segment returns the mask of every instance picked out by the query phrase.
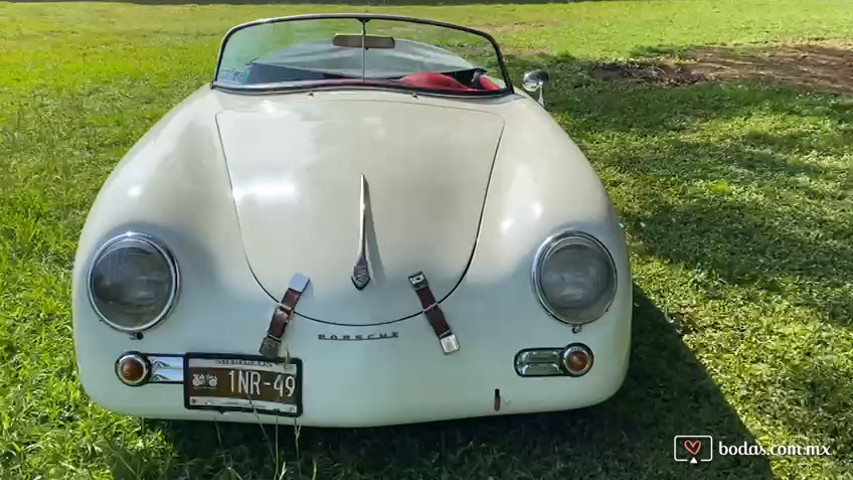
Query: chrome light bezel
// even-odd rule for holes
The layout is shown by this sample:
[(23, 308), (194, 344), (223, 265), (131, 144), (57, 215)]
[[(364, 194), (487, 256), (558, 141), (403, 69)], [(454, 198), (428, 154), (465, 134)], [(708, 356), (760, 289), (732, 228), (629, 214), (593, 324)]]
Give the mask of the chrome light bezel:
[[(142, 385), (148, 382), (151, 372), (151, 368), (147, 358), (137, 353), (128, 352), (120, 356), (116, 361), (114, 367), (115, 372), (120, 381), (124, 384), (133, 387)], [(142, 366), (143, 373), (138, 381), (130, 381), (123, 377), (120, 370), (121, 364), (126, 358), (137, 362)]]
[[(540, 303), (549, 315), (561, 322), (571, 325), (582, 325), (590, 323), (602, 317), (609, 309), (615, 299), (618, 283), (618, 270), (611, 254), (602, 242), (592, 235), (582, 231), (569, 229), (561, 231), (550, 236), (539, 246), (534, 257), (531, 273), (533, 289)], [(613, 274), (613, 284), (607, 301), (596, 315), (591, 318), (568, 318), (564, 316), (549, 304), (543, 290), (541, 283), (541, 269), (545, 259), (552, 250), (560, 247), (573, 237), (582, 238), (590, 242), (602, 251)]]
[[(576, 377), (580, 377), (588, 373), (591, 369), (594, 363), (594, 355), (591, 349), (587, 345), (580, 343), (572, 343), (563, 350), (560, 355), (561, 364), (560, 366), (567, 376)], [(574, 372), (569, 369), (566, 363), (570, 354), (577, 351), (581, 351), (589, 357), (589, 361), (584, 369), (578, 372)]]
[[(180, 289), (180, 270), (174, 256), (167, 246), (160, 240), (148, 234), (133, 231), (129, 231), (108, 239), (96, 252), (92, 258), (88, 269), (87, 284), (89, 302), (95, 312), (101, 320), (112, 328), (127, 333), (138, 333), (149, 329), (157, 325), (168, 316), (177, 300)], [(117, 324), (109, 319), (99, 309), (93, 295), (93, 285), (95, 268), (100, 257), (110, 248), (120, 242), (127, 240), (145, 243), (155, 249), (166, 260), (173, 283), (166, 305), (155, 318), (138, 327), (127, 327)]]

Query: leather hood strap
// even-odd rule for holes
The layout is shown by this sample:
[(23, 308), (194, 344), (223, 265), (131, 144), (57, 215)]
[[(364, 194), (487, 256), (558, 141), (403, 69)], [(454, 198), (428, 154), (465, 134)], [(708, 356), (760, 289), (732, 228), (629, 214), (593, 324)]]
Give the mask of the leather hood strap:
[(266, 357), (271, 358), (277, 358), (279, 355), (280, 345), (285, 332), (286, 327), (292, 318), (294, 309), (302, 293), (308, 285), (309, 281), (308, 277), (299, 273), (295, 273), (291, 279), (288, 288), (283, 297), (281, 302), (275, 307), (268, 329), (267, 333), (260, 346), (259, 352)]
[(429, 284), (423, 272), (418, 272), (408, 277), (409, 281), (412, 285), (421, 303), (424, 315), (426, 316), (429, 323), (439, 340), (442, 349), (445, 354), (450, 354), (460, 349), (457, 337), (453, 333), (429, 286)]

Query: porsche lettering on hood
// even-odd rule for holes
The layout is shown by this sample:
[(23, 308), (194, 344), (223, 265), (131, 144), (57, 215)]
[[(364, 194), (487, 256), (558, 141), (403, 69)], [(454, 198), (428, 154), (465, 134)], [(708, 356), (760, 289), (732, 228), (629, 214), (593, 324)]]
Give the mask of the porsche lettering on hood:
[[(489, 179), (504, 121), (499, 116), (479, 111), (383, 101), (372, 102), (315, 98), (304, 101), (262, 101), (256, 109), (220, 111), (217, 118), (247, 259), (259, 283), (272, 297), (281, 298), (294, 271), (309, 275), (311, 282), (296, 308), (298, 315), (326, 322), (357, 325), (384, 323), (419, 314), (422, 308), (406, 277), (420, 270), (427, 275), (437, 300), (449, 295), (465, 273), (476, 242)], [(361, 292), (353, 287), (352, 274), (360, 237), (359, 212), (362, 196), (361, 175), (366, 179), (365, 245), (370, 269), (370, 281)]]

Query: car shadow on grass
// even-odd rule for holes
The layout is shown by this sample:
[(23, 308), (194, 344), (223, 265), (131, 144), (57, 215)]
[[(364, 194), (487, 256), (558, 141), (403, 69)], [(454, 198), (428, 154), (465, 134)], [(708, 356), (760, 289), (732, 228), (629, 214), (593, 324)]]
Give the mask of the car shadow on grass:
[[(169, 478), (272, 478), (276, 473), (276, 459), (287, 468), (283, 478), (313, 478), (315, 469), (319, 478), (535, 478), (540, 479), (591, 478), (624, 479), (699, 476), (703, 478), (773, 478), (768, 461), (762, 456), (720, 456), (716, 450), (712, 462), (693, 465), (673, 460), (674, 435), (708, 435), (730, 446), (756, 442), (705, 370), (682, 341), (676, 326), (635, 286), (633, 334), (634, 341), (628, 378), (616, 396), (600, 405), (568, 412), (471, 419), (402, 426), (358, 429), (303, 428), (297, 432), (291, 427), (277, 427), (242, 424), (149, 421), (150, 428), (160, 429), (176, 449)], [(116, 479), (127, 473), (123, 462), (115, 469)]]

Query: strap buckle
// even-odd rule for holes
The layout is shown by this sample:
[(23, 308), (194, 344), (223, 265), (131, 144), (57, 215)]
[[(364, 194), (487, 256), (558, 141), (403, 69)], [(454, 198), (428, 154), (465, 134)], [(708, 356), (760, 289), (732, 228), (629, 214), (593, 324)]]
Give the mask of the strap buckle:
[(444, 354), (449, 354), (461, 349), (456, 335), (449, 331), (449, 334), (440, 338), (439, 341)]
[(280, 312), (286, 316), (287, 316), (288, 322), (293, 312), (293, 306), (292, 306), (287, 303), (278, 303), (275, 308), (277, 312)]
[(266, 357), (270, 358), (274, 358), (278, 357), (278, 353), (280, 349), (281, 343), (281, 339), (275, 337), (269, 334), (267, 334), (262, 341), (259, 352)]
[(429, 284), (423, 272), (418, 272), (408, 277), (408, 279), (415, 290), (420, 290), (424, 288), (428, 288)]
[(276, 304), (267, 332), (260, 345), (259, 352), (266, 357), (271, 358), (276, 358), (280, 349), (286, 326), (290, 323), (296, 304), (309, 282), (308, 277), (299, 273), (295, 273), (290, 280), (288, 288), (283, 297), (280, 303)]

